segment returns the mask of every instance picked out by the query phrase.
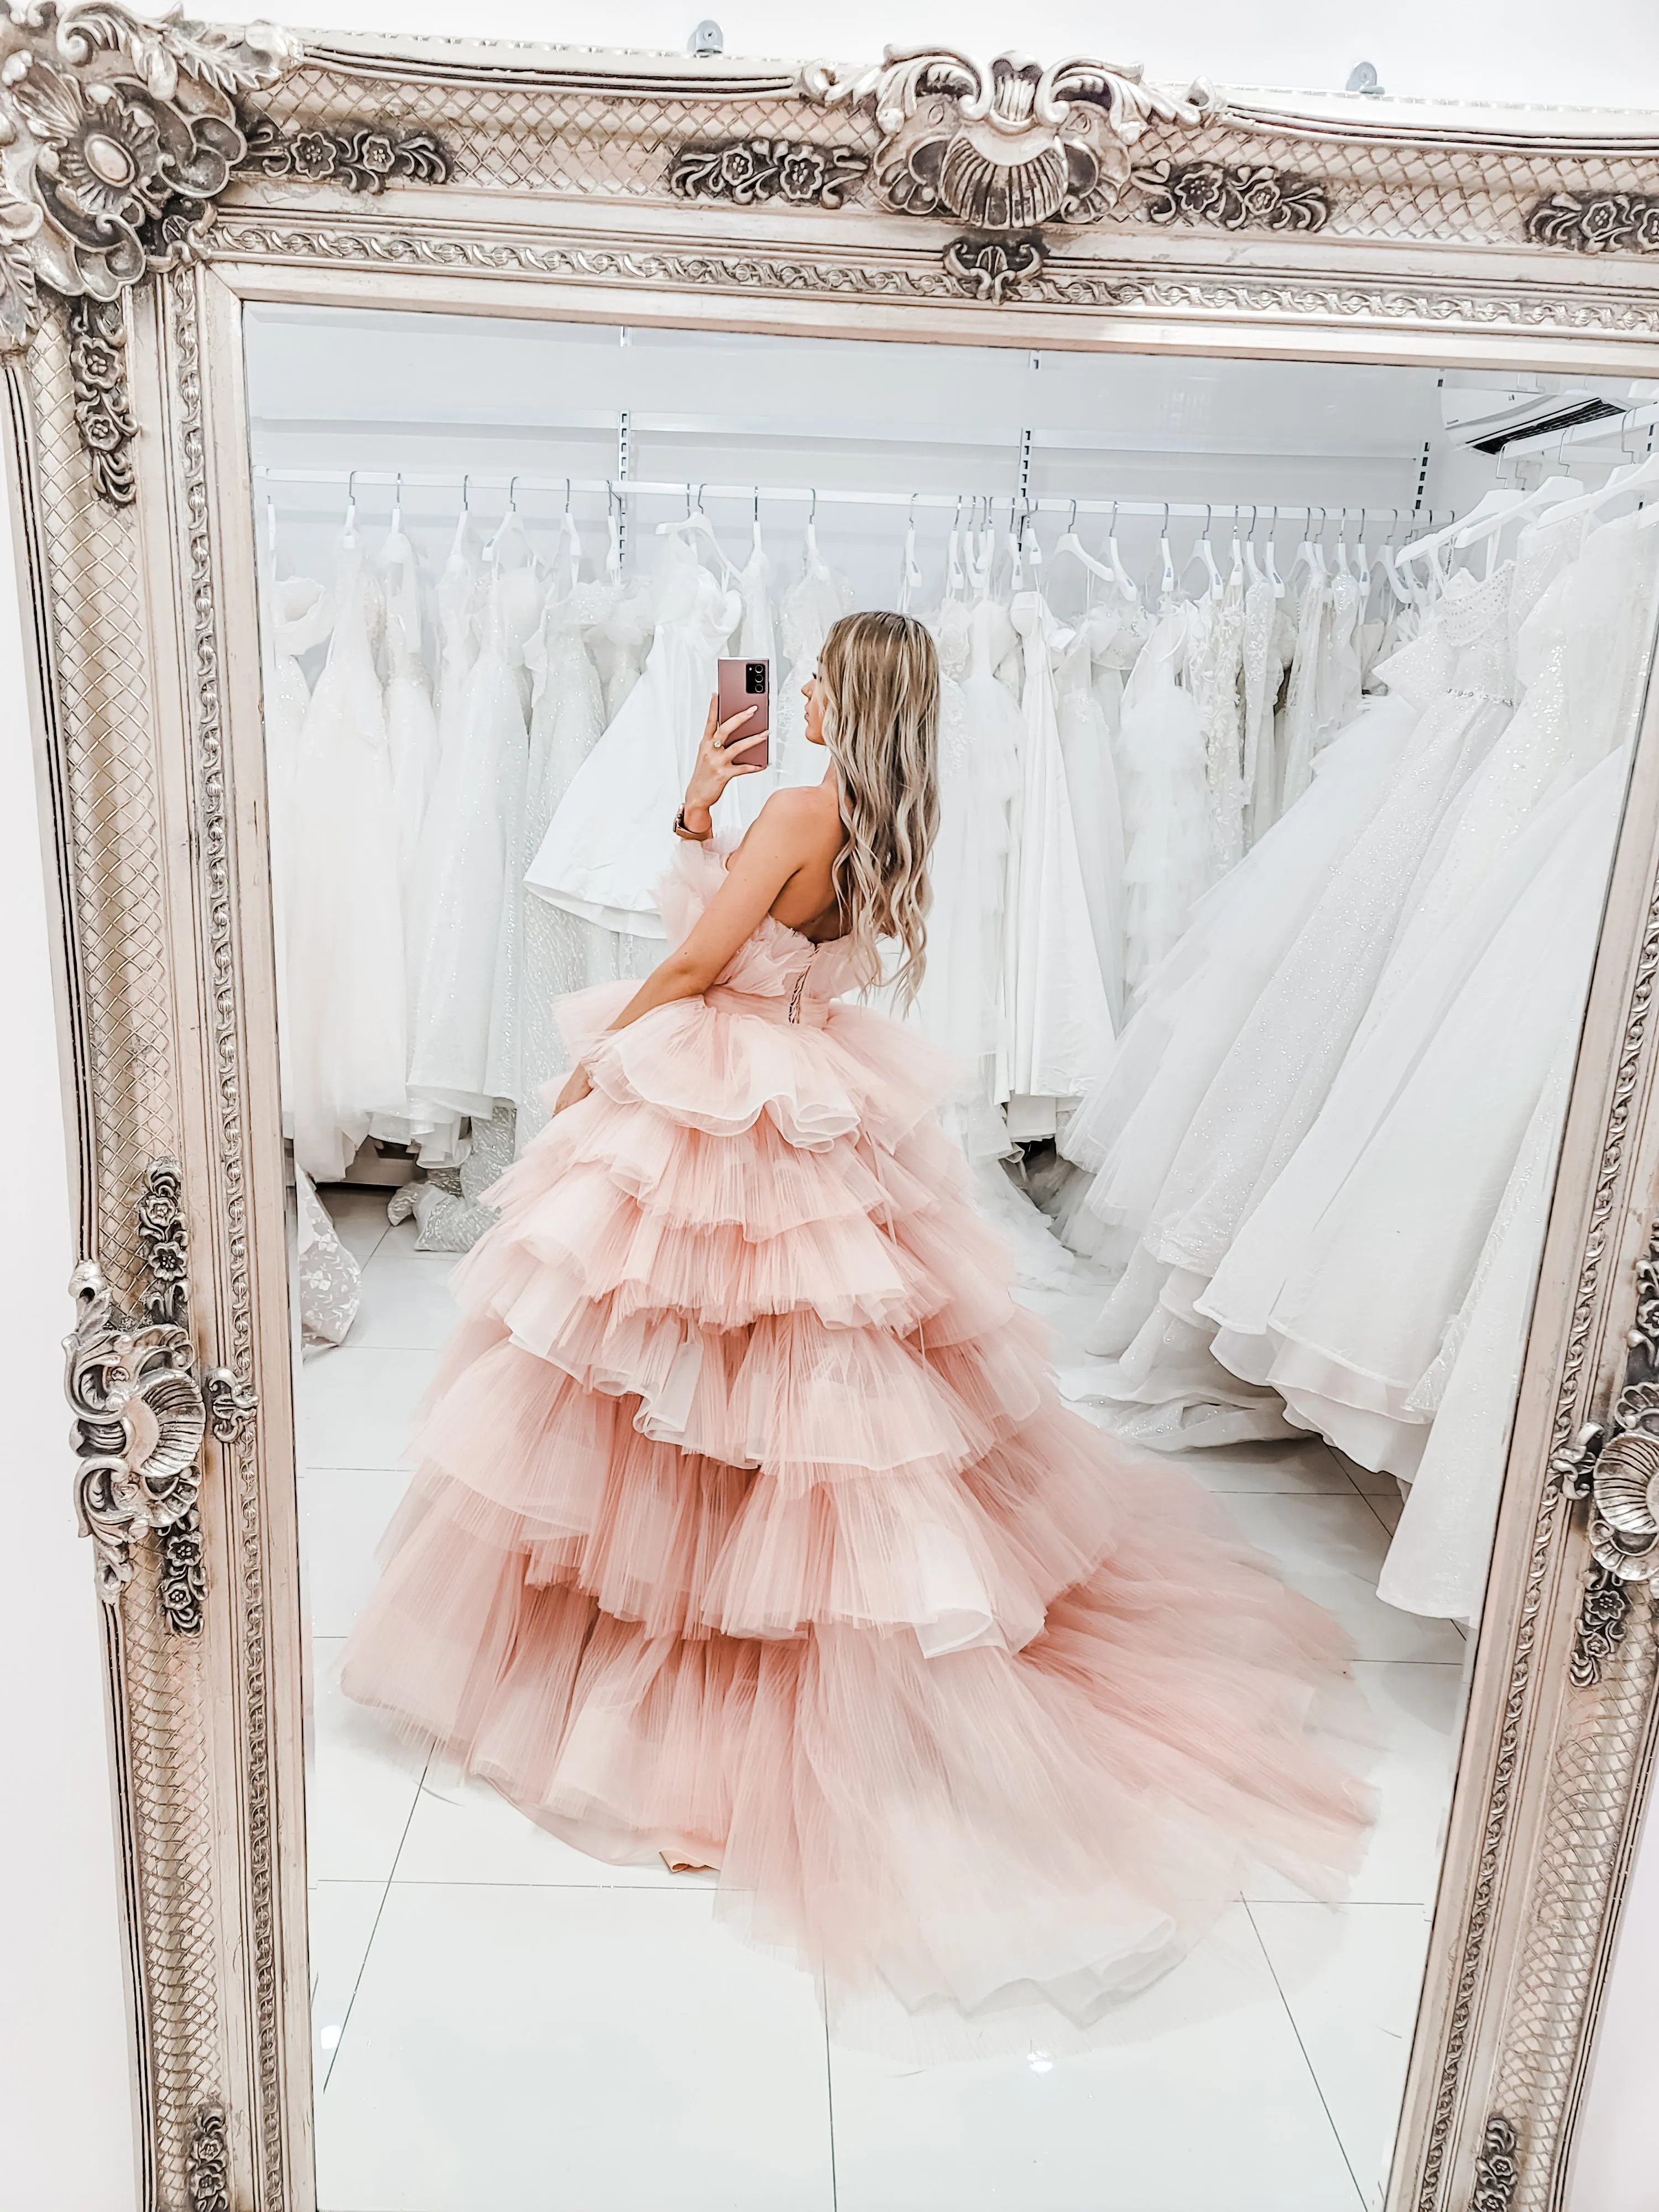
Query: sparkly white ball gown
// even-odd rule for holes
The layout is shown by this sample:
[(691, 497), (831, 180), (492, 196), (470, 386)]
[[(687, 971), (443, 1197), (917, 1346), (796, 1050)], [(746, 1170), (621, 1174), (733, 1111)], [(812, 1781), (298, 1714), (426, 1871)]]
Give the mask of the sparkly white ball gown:
[[(965, 1164), (933, 1117), (948, 1070), (916, 1032), (847, 1000), (848, 956), (766, 918), (710, 989), (611, 1031), (629, 985), (568, 1000), (562, 1017), (594, 1088), (540, 1134), (491, 1195), (501, 1218), (455, 1273), (465, 1322), (442, 1364), (416, 1443), (422, 1471), (391, 1534), (389, 1562), (343, 1660), (347, 1692), (440, 1743), (538, 1822), (599, 1858), (717, 1862), (719, 1910), (741, 1929), (823, 1972), (832, 2005), (884, 1991), (910, 2011), (990, 2021), (1023, 2006), (1080, 2031), (1171, 1965), (1261, 1859), (1322, 1892), (1358, 1854), (1364, 1816), (1350, 1781), (1309, 1734), (1310, 1701), (1343, 1663), (1334, 1626), (1237, 1540), (1218, 1502), (1171, 1469), (1151, 1475), (1054, 1399), (1043, 1331), (1008, 1298), (1008, 1255), (966, 1199)], [(685, 852), (659, 898), (678, 939), (720, 883), (718, 854)]]

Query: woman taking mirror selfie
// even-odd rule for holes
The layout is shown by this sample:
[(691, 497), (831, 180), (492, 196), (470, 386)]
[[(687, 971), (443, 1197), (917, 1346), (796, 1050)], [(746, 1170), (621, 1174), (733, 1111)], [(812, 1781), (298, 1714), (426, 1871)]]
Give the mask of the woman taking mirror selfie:
[(490, 1196), (501, 1216), (455, 1278), (465, 1322), (440, 1371), (386, 1576), (345, 1649), (343, 1687), (431, 1736), (533, 1818), (597, 1856), (720, 1869), (722, 1911), (824, 1972), (830, 2001), (887, 1989), (912, 2013), (944, 2002), (980, 2019), (1038, 1996), (1079, 2028), (1170, 1966), (1260, 1860), (1322, 1888), (1357, 1862), (1364, 1822), (1356, 1791), (1306, 1738), (1309, 1701), (1343, 1664), (1341, 1633), (1237, 1540), (1195, 1481), (1145, 1472), (1057, 1401), (1041, 1329), (1009, 1299), (1012, 1258), (968, 1203), (966, 1165), (935, 1118), (950, 1073), (921, 1038), (842, 994), (882, 981), (882, 944), (896, 944), (901, 1010), (922, 980), (937, 800), (939, 666), (929, 632), (905, 615), (863, 613), (834, 625), (806, 692), (805, 737), (830, 754), (822, 784), (774, 794), (729, 855), (712, 842), (749, 714), (708, 725), (675, 830), (694, 848), (662, 902), (678, 942), (641, 988), (609, 985), (562, 1009), (576, 1064), (548, 1127)]
[(1651, 136), (1641, 117), (1390, 101), (1369, 82), (1308, 102), (1158, 82), (1112, 61), (895, 49), (866, 66), (655, 54), (205, 27), (67, 1), (0, 15), (1, 303), (82, 1189), (68, 1382), (112, 1711), (146, 2203), (322, 2212), (1650, 2212), (1593, 2177), (1596, 2035), (1659, 1727), (1659, 1031), (1651, 1020), (1659, 872), (1659, 372)]

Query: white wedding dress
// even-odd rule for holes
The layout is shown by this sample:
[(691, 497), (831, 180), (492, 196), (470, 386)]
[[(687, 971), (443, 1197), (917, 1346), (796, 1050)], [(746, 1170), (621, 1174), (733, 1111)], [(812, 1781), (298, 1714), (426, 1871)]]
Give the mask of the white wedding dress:
[(1121, 1023), (1124, 1009), (1125, 855), (1122, 811), (1110, 732), (1094, 685), (1094, 662), (1120, 627), (1118, 610), (1101, 605), (1089, 609), (1070, 641), (1059, 648), (1053, 666), (1060, 750), (1095, 950), (1114, 1027)]
[(1010, 1024), (1008, 1085), (1011, 1098), (1034, 1102), (1022, 1112), (1018, 1135), (1054, 1134), (1055, 1101), (1079, 1097), (1101, 1075), (1112, 1040), (1112, 1016), (1097, 955), (1062, 752), (1052, 656), (1069, 638), (1036, 590), (1017, 592), (1008, 611), (1024, 647), (1020, 745), (1021, 779), (1010, 863), (1006, 970)]
[(529, 888), (568, 911), (610, 929), (661, 940), (666, 933), (656, 903), (657, 887), (669, 870), (676, 847), (672, 826), (693, 765), (714, 688), (715, 665), (741, 616), (739, 596), (724, 588), (680, 536), (669, 536), (659, 547), (653, 639), (644, 673), (570, 781), (525, 877)]
[(604, 732), (604, 691), (598, 668), (586, 641), (604, 621), (618, 587), (611, 584), (586, 584), (548, 603), (540, 629), (526, 651), (533, 677), (527, 798), (515, 866), (521, 936), (517, 963), (513, 1055), (503, 1066), (517, 1109), (515, 1146), (520, 1152), (549, 1119), (548, 1092), (568, 1068), (568, 1055), (556, 1014), (559, 998), (597, 984), (645, 976), (659, 956), (660, 945), (648, 939), (616, 932), (567, 911), (524, 887), (523, 876), (575, 775)]
[(1208, 881), (1207, 792), (1203, 732), (1198, 702), (1176, 680), (1188, 644), (1188, 608), (1178, 600), (1165, 607), (1136, 660), (1124, 689), (1117, 751), (1125, 841), (1124, 976), (1127, 992), (1135, 993), (1181, 935)]
[(290, 1118), (296, 1161), (314, 1181), (337, 1181), (377, 1120), (395, 1125), (406, 1113), (407, 1040), (403, 907), (390, 751), (374, 651), (379, 602), (363, 550), (353, 533), (343, 545), (329, 653), (301, 728), (290, 810), (287, 980)]
[(804, 544), (802, 574), (783, 595), (778, 615), (779, 667), (771, 715), (774, 788), (818, 782), (825, 771), (823, 754), (805, 739), (804, 686), (815, 672), (823, 644), (831, 626), (851, 609), (851, 590), (847, 580), (831, 570), (818, 551), (815, 531), (809, 523)]
[(417, 1111), (437, 1117), (457, 1114), (488, 1120), (495, 1110), (488, 1061), (510, 823), (521, 812), (528, 771), (522, 652), (539, 611), (540, 587), (528, 560), (515, 567), (496, 559), (483, 580), (478, 648), (445, 741), (417, 865), (426, 937), (411, 1040), (410, 1087)]
[(1284, 1435), (1284, 1409), (1271, 1391), (1220, 1370), (1209, 1347), (1214, 1325), (1196, 1306), (1244, 1219), (1276, 1177), (1316, 1115), (1374, 988), (1414, 874), (1444, 810), (1508, 719), (1512, 671), (1507, 627), (1512, 571), (1508, 564), (1484, 586), (1455, 576), (1442, 605), (1437, 637), (1420, 650), (1417, 684), (1438, 695), (1417, 722), (1386, 793), (1336, 866), (1240, 1025), (1188, 1123), (1147, 1214), (1132, 1261), (1103, 1311), (1093, 1348), (1121, 1358), (1119, 1374), (1101, 1382), (1102, 1393), (1152, 1407), (1126, 1431), (1162, 1446)]
[(276, 578), (267, 566), (261, 571), (260, 595), (263, 706), (281, 1091), (285, 1103), (293, 1097), (287, 975), (297, 780), (304, 723), (312, 695), (299, 658), (327, 639), (333, 620), (332, 599), (319, 583), (305, 577)]
[(734, 579), (742, 609), (738, 635), (731, 652), (744, 659), (763, 659), (769, 662), (772, 694), (769, 705), (769, 764), (761, 772), (735, 779), (721, 797), (722, 832), (741, 836), (757, 817), (767, 799), (779, 786), (782, 746), (776, 728), (781, 675), (776, 648), (775, 626), (769, 593), (771, 565), (756, 523), (750, 557)]
[[(1542, 811), (1499, 877), (1505, 915), (1431, 1024), (1401, 999), (1390, 1028), (1428, 1029), (1350, 1169), (1296, 1244), (1265, 1325), (1250, 1337), (1224, 1325), (1214, 1347), (1224, 1364), (1273, 1385), (1299, 1425), (1318, 1431), (1362, 1466), (1408, 1479), (1418, 1472), (1433, 1407), (1415, 1397), (1466, 1293), (1563, 1041), (1577, 1030), (1628, 766), (1621, 750)], [(1212, 1319), (1231, 1318), (1223, 1269), (1200, 1305)], [(1374, 1033), (1366, 1063), (1405, 1058), (1386, 1027)]]
[(416, 852), (441, 752), (437, 720), (427, 681), (422, 649), (422, 621), (416, 555), (407, 535), (400, 529), (389, 531), (379, 550), (384, 602), (383, 665), (385, 676), (385, 709), (391, 757), (400, 864), (406, 899), (412, 901)]

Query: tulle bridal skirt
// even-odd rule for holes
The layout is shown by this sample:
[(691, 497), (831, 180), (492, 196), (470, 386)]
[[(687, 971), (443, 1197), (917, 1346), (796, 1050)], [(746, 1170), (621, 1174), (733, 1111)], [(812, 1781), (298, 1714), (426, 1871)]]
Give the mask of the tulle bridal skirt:
[(1058, 1402), (1042, 1330), (1009, 1297), (1010, 1257), (968, 1200), (966, 1165), (934, 1118), (951, 1071), (928, 1045), (874, 1012), (786, 988), (793, 933), (768, 923), (721, 987), (602, 1036), (635, 986), (606, 986), (562, 1003), (572, 1050), (588, 1052), (594, 1091), (538, 1136), (491, 1194), (501, 1218), (454, 1277), (465, 1319), (434, 1382), (415, 1446), (421, 1472), (386, 1540), (385, 1573), (344, 1653), (346, 1691), (442, 1747), (541, 1824), (601, 1859), (687, 1858), (719, 1865), (719, 1907), (745, 1934), (823, 1972), (830, 1995), (984, 2022), (1035, 2004), (1082, 2030), (1170, 1966), (1262, 1861), (1318, 1896), (1335, 1893), (1364, 1843), (1368, 1808), (1318, 1725), (1346, 1659), (1340, 1632), (1234, 1534), (1219, 1505), (1176, 1468), (1145, 1467)]

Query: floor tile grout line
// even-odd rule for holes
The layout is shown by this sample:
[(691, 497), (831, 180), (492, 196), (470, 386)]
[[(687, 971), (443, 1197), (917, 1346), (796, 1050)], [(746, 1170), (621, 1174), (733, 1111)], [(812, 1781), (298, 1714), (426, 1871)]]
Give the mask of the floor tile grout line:
[(324, 2075), (323, 2090), (325, 2094), (345, 2037), (362, 1978), (393, 1883), (396, 1867), (407, 1838), (430, 1759), (429, 1755), (422, 1768), (384, 1885), (367, 1943), (364, 1947), (349, 2000), (340, 2022), (340, 2033)]
[(838, 2178), (835, 2126), (834, 2069), (830, 2023), (826, 1972), (821, 1962), (817, 1976), (819, 2007), (823, 2026), (826, 2074), (826, 2094), (831, 2198), (831, 2212), (839, 2212)]
[(1249, 1900), (1241, 1900), (1295, 2040), (1345, 2168), (1348, 2172), (1359, 2212), (1368, 2212), (1368, 2201), (1355, 2173), (1346, 2145), (1330, 2111), (1330, 2107), (1279, 1975)]

